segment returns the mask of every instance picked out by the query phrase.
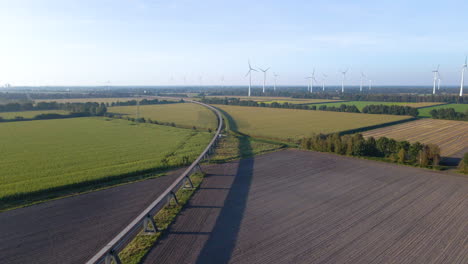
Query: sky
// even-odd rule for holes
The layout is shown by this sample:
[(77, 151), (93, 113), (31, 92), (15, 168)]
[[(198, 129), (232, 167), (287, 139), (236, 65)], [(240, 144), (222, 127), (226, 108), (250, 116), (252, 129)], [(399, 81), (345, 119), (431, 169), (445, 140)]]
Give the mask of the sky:
[[(459, 85), (461, 67), (468, 52), (468, 1), (398, 0), (361, 1), (263, 0), (81, 0), (0, 0), (0, 84), (25, 85), (33, 86), (42, 85), (177, 85), (192, 84), (213, 85), (220, 84), (223, 77), (226, 85), (247, 85), (248, 59), (256, 67), (271, 67), (266, 80), (271, 86), (273, 73), (278, 73), (278, 85), (306, 85), (305, 78), (315, 69), (317, 81), (325, 77), (326, 84), (337, 84), (341, 82), (340, 70), (349, 69), (345, 82), (351, 85), (359, 84), (361, 71), (376, 85), (432, 85), (432, 71), (440, 64), (441, 85)], [(253, 83), (257, 85), (262, 82), (263, 74), (253, 73)]]

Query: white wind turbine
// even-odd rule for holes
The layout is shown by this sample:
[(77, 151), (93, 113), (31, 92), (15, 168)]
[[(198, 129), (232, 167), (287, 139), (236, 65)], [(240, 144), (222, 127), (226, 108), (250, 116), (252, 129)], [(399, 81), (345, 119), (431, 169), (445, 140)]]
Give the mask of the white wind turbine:
[(372, 80), (369, 79), (368, 81), (369, 83), (369, 89), (368, 87), (369, 91), (370, 91), (372, 87)]
[(363, 79), (367, 77), (365, 75), (362, 71), (361, 73), (360, 82), (360, 92), (362, 92), (363, 84)]
[(307, 77), (309, 76), (305, 77), (306, 80), (308, 80), (307, 83), (307, 92), (310, 92), (311, 88), (310, 90), (310, 86), (311, 80), (310, 82), (311, 77)]
[(327, 77), (327, 75), (325, 74), (323, 74), (322, 81), (322, 90), (324, 93), (325, 89), (325, 80)]
[(249, 78), (249, 84), (248, 95), (250, 98), (251, 94), (251, 89), (252, 77), (251, 79), (252, 73), (250, 72), (255, 71), (257, 72), (257, 70), (255, 70), (255, 69), (251, 67), (250, 61), (248, 61), (249, 70), (245, 76), (245, 78), (248, 74)]
[(310, 91), (312, 94), (313, 90), (313, 82), (316, 81), (315, 76), (315, 68), (314, 68), (312, 73), (310, 77)]
[(265, 93), (266, 80), (266, 76), (267, 72), (270, 68), (270, 67), (266, 69), (257, 68), (264, 73), (263, 86), (263, 93)]
[(468, 66), (467, 61), (467, 57), (468, 59), (467, 55), (465, 58), (465, 62), (463, 66), (462, 66), (461, 83), (459, 96), (463, 96), (464, 80), (464, 73)]
[(438, 79), (439, 71), (439, 69), (440, 65), (438, 65), (436, 70), (434, 70), (432, 71), (434, 75), (433, 80), (433, 94), (437, 93), (436, 92), (436, 83)]
[(275, 73), (274, 74), (274, 91), (276, 91), (277, 79), (277, 78), (279, 75)]
[(349, 69), (345, 69), (347, 70), (341, 72), (343, 76), (342, 81), (342, 93), (344, 93), (344, 83), (346, 75), (346, 73), (347, 73)]

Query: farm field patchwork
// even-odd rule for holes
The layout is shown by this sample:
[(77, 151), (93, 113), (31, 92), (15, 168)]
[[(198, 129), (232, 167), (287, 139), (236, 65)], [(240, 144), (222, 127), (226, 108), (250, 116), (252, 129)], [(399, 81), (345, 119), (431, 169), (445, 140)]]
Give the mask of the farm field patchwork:
[(67, 103), (80, 103), (91, 102), (104, 103), (121, 102), (125, 102), (133, 100), (141, 100), (146, 99), (148, 100), (159, 99), (158, 97), (154, 96), (147, 96), (143, 97), (133, 97), (111, 98), (81, 98), (59, 99), (41, 99), (35, 100), (34, 99), (35, 103), (42, 102), (48, 102)]
[(361, 111), (365, 106), (370, 105), (391, 105), (408, 106), (416, 108), (425, 107), (442, 104), (444, 103), (432, 102), (415, 103), (401, 102), (389, 102), (367, 101), (346, 101), (344, 102), (332, 103), (318, 104), (314, 104), (310, 105), (313, 106), (320, 107), (321, 105), (332, 106), (338, 107), (343, 104), (350, 105), (354, 105)]
[(382, 124), (412, 118), (408, 116), (363, 114), (305, 110), (286, 109), (255, 107), (216, 105), (219, 108), (227, 113), (235, 122), (235, 127), (230, 128), (234, 130), (252, 136), (284, 140), (303, 138), (305, 136), (309, 136), (313, 133), (322, 133), (326, 134)]
[(339, 102), (343, 100), (320, 99), (310, 99), (302, 98), (280, 97), (274, 97), (250, 96), (252, 97), (244, 96), (206, 96), (209, 98), (220, 98), (222, 99), (227, 97), (228, 98), (238, 98), (242, 100), (248, 100), (267, 103), (277, 102), (282, 104), (283, 103), (287, 102), (293, 104), (305, 104), (312, 103)]
[(70, 112), (62, 110), (40, 110), (36, 111), (32, 111), (12, 112), (0, 112), (0, 117), (4, 119), (13, 119), (16, 117), (22, 117), (26, 119), (34, 118), (36, 116), (40, 114), (59, 114), (66, 115), (70, 113)]
[(406, 140), (410, 142), (414, 142), (418, 141), (427, 144), (431, 143), (440, 146), (442, 156), (457, 156), (468, 150), (468, 122), (460, 121), (429, 119), (420, 120), (409, 122), (388, 127), (381, 128), (364, 132), (363, 135), (366, 137), (371, 137), (378, 138), (383, 136), (399, 140)]
[(436, 109), (450, 108), (454, 108), (456, 112), (464, 112), (468, 111), (468, 104), (445, 104), (447, 105), (442, 105), (424, 108), (423, 109), (419, 109), (419, 116), (424, 117), (431, 117), (430, 112), (431, 110)]
[(32, 192), (43, 191), (48, 189), (121, 175), (185, 164), (194, 159), (199, 155), (211, 138), (209, 133), (149, 124), (135, 124), (125, 120), (97, 118), (80, 118), (0, 123), (0, 177), (1, 181), (0, 190), (0, 199), (10, 196), (26, 195)]
[[(217, 120), (215, 114), (210, 110), (200, 105), (192, 103), (177, 103), (175, 104), (151, 105), (144, 105), (140, 106), (140, 117), (147, 119), (151, 119), (160, 122), (174, 122), (178, 126), (190, 128), (194, 126), (198, 128), (208, 128), (215, 129), (217, 126)], [(119, 106), (115, 107), (109, 107), (107, 112), (118, 114), (122, 114), (134, 118), (136, 117), (136, 106)]]

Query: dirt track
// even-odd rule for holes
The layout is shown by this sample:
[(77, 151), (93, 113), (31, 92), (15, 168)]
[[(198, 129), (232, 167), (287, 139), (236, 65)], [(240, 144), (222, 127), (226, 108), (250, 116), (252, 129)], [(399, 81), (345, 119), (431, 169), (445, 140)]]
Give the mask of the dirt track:
[(319, 153), (287, 150), (231, 163), (210, 167), (201, 188), (193, 197), (187, 209), (182, 212), (166, 236), (152, 250), (146, 258), (146, 263), (422, 263), (468, 263), (468, 178), (460, 177), (413, 168)]
[(136, 183), (124, 185), (104, 190), (62, 199), (44, 203), (33, 206), (0, 213), (0, 263), (4, 264), (17, 263), (21, 264), (28, 263), (45, 263), (49, 264), (58, 263), (84, 263), (119, 232), (138, 214), (166, 189), (179, 174), (174, 173), (167, 176)]

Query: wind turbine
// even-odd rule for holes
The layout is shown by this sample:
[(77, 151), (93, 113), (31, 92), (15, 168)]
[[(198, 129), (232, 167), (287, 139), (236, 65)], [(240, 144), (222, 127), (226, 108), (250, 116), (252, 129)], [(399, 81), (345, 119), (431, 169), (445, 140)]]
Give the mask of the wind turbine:
[(310, 82), (311, 77), (308, 76), (304, 78), (307, 80), (308, 80), (307, 85), (307, 92), (310, 92), (311, 88), (310, 90), (310, 86), (311, 80)]
[(369, 79), (368, 82), (369, 80), (369, 92), (371, 90), (372, 86), (372, 80)]
[(274, 74), (274, 91), (276, 91), (277, 79), (277, 78), (279, 75), (275, 73)]
[(314, 68), (312, 73), (310, 77), (311, 81), (310, 79), (310, 91), (312, 94), (313, 90), (313, 82), (316, 81), (315, 76), (315, 68)]
[(433, 80), (433, 94), (437, 93), (436, 92), (436, 84), (438, 77), (439, 73), (439, 69), (440, 65), (438, 65), (436, 70), (434, 70), (432, 71), (434, 75)]
[(363, 79), (366, 77), (364, 73), (362, 72), (361, 71), (360, 86), (360, 92), (362, 92), (363, 84)]
[(266, 69), (257, 68), (264, 73), (263, 86), (263, 93), (265, 93), (266, 77), (267, 72), (270, 68), (270, 67)]
[(324, 93), (325, 89), (325, 80), (327, 77), (327, 75), (325, 74), (323, 74), (322, 81), (322, 90)]
[(224, 88), (224, 76), (221, 76), (221, 87)]
[(341, 72), (343, 76), (342, 81), (342, 93), (344, 93), (344, 84), (346, 73), (347, 73), (349, 69), (345, 69), (347, 70)]
[(463, 96), (464, 80), (464, 73), (468, 66), (467, 61), (467, 55), (465, 58), (465, 62), (463, 66), (462, 67), (461, 81), (460, 92), (459, 97)]
[(251, 76), (251, 72), (254, 71), (258, 72), (258, 71), (251, 67), (250, 61), (248, 61), (249, 70), (245, 76), (245, 78), (248, 74), (249, 78), (249, 84), (248, 95), (250, 98), (251, 94), (251, 85), (252, 81)]

